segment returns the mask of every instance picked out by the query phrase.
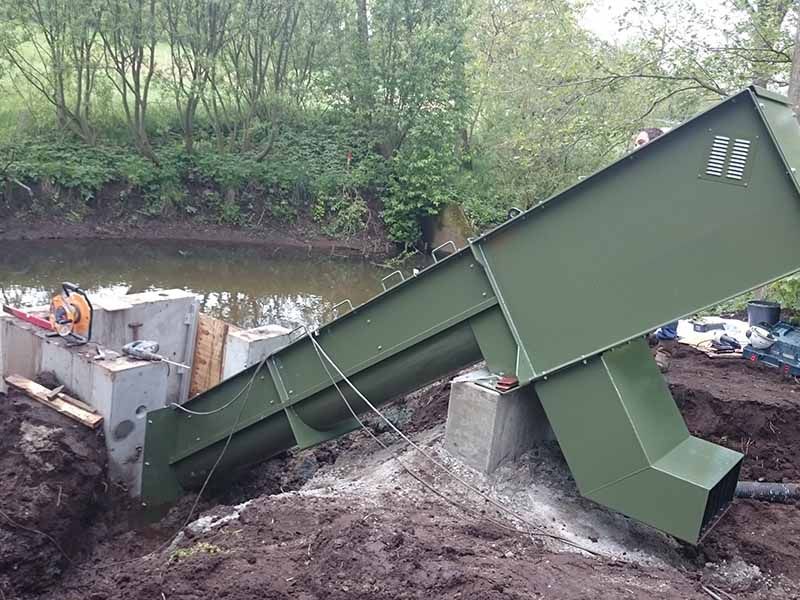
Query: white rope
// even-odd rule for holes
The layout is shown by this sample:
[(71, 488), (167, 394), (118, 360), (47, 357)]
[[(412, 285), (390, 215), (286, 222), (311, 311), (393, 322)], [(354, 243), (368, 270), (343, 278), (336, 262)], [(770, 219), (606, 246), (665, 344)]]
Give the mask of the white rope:
[[(352, 415), (364, 430), (385, 449), (390, 449), (374, 435), (356, 413), (325, 364), (326, 360), (342, 379), (365, 404), (376, 414), (398, 435), (408, 444), (447, 475), (497, 508), (535, 531), (537, 535), (554, 539), (592, 555), (599, 556), (597, 552), (591, 550), (560, 536), (545, 531), (540, 527), (532, 524), (515, 512), (492, 498), (459, 476), (417, 444), (401, 431), (376, 407), (370, 402), (339, 368), (316, 340), (312, 332), (308, 336), (311, 341), (324, 368), (332, 383)], [(450, 499), (417, 476), (395, 455), (394, 458), (415, 478), (437, 494), (455, 505), (454, 501)], [(535, 535), (532, 531), (513, 530), (530, 535)]]
[[(98, 572), (107, 567), (123, 565), (144, 560), (155, 555), (168, 548), (185, 528), (190, 524), (204, 492), (218, 466), (221, 462), (229, 447), (231, 440), (236, 432), (249, 399), (250, 392), (257, 376), (266, 362), (266, 358), (261, 361), (248, 382), (242, 390), (235, 396), (234, 401), (244, 392), (245, 396), (235, 420), (227, 436), (223, 447), (205, 479), (196, 497), (184, 522), (169, 539), (154, 549), (140, 556), (120, 561), (103, 563), (83, 568), (85, 571)], [(233, 400), (225, 405), (232, 405)], [(205, 414), (213, 414), (214, 411)]]
[(168, 405), (185, 413), (196, 416), (206, 416), (216, 414), (226, 409), (236, 402), (241, 395), (252, 386), (255, 377), (261, 369), (265, 361), (261, 362), (249, 381), (245, 385), (232, 399), (222, 406), (213, 410), (204, 412), (202, 411), (195, 411), (186, 408), (182, 405), (174, 402)]
[[(247, 405), (250, 393), (257, 376), (266, 362), (266, 357), (259, 364), (245, 387), (238, 393), (234, 399), (238, 398), (246, 391), (244, 399), (241, 404), (241, 406), (227, 437), (224, 445), (220, 453), (204, 481), (191, 508), (184, 524), (178, 531), (179, 532), (185, 528), (190, 523), (196, 509), (204, 492), (214, 473), (227, 451), (231, 441), (237, 429), (245, 408)], [(227, 404), (232, 404), (232, 401)]]

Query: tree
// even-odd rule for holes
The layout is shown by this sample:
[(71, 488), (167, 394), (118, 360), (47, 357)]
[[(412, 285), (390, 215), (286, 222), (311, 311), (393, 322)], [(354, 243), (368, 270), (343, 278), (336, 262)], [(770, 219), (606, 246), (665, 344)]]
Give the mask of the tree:
[(0, 36), (0, 51), (23, 78), (54, 108), (58, 125), (73, 132), (86, 142), (93, 145), (96, 133), (91, 123), (91, 111), (98, 64), (95, 48), (103, 5), (99, 0), (2, 0), (0, 8), (5, 18), (4, 35)]
[(215, 65), (228, 41), (230, 33), (228, 27), (234, 4), (233, 0), (164, 0), (165, 24), (171, 58), (171, 85), (180, 118), (186, 152), (191, 154), (194, 148), (196, 115), (210, 81), (216, 76)]
[(639, 119), (651, 108), (650, 81), (621, 78), (611, 81), (598, 72), (599, 66), (613, 72), (637, 55), (597, 40), (579, 24), (579, 13), (571, 1), (529, 0), (483, 0), (476, 9), (468, 36), (472, 58), (468, 74), (472, 99), (465, 136), (471, 160), (467, 175), (475, 184), (465, 200), (468, 215), (481, 227), (505, 218), (509, 207), (527, 208), (613, 160), (624, 150)]
[(158, 39), (157, 0), (108, 0), (100, 32), (102, 38), (106, 69), (110, 79), (120, 96), (126, 119), (135, 144), (142, 153), (149, 158), (155, 159), (147, 132), (147, 111), (152, 80), (155, 73), (156, 65), (155, 55)]
[(800, 6), (796, 5), (794, 10), (795, 28), (794, 44), (792, 58), (792, 63), (787, 94), (800, 120)]

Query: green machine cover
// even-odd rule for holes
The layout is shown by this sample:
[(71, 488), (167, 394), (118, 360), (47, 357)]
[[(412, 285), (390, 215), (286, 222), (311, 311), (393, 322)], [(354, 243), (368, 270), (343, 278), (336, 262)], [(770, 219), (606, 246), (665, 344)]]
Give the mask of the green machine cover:
[[(765, 284), (800, 269), (800, 197), (795, 169), (800, 162), (800, 129), (785, 98), (749, 87), (629, 155), (474, 240), (468, 246), (313, 332), (316, 341), (373, 404), (379, 404), (483, 358), (493, 373), (516, 376), (522, 385), (533, 384), (583, 496), (695, 544), (730, 504), (743, 455), (690, 436), (641, 336), (659, 326)], [(185, 406), (203, 416), (168, 408), (148, 413), (141, 495), (144, 505), (169, 504), (184, 490), (200, 487), (231, 437), (215, 474), (229, 474), (236, 467), (255, 463), (290, 448), (304, 448), (344, 434), (358, 426), (330, 380), (307, 333), (266, 359), (189, 401)], [(740, 246), (741, 233), (756, 223), (765, 231), (756, 253)], [(348, 397), (358, 412), (368, 408), (348, 391)], [(254, 377), (250, 392), (240, 394)]]

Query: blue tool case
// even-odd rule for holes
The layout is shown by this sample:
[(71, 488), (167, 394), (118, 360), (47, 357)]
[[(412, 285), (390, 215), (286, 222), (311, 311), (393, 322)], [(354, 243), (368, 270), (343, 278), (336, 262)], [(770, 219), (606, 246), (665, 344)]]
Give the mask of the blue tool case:
[(767, 349), (756, 349), (749, 345), (745, 347), (742, 354), (744, 358), (753, 362), (760, 361), (780, 369), (785, 375), (800, 376), (800, 329), (782, 321), (771, 327), (771, 332), (777, 340)]

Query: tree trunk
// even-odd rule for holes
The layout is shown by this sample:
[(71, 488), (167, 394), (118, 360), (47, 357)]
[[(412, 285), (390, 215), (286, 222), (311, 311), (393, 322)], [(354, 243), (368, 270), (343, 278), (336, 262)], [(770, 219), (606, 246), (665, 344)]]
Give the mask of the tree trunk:
[(796, 118), (800, 113), (800, 7), (796, 7), (795, 10), (798, 23), (796, 27), (794, 39), (794, 46), (788, 92), (788, 97), (792, 105)]
[(369, 26), (368, 17), (367, 0), (356, 0), (357, 12), (357, 36), (355, 56), (358, 72), (355, 77), (356, 87), (356, 99), (358, 108), (370, 112), (373, 106), (373, 100), (370, 77)]

